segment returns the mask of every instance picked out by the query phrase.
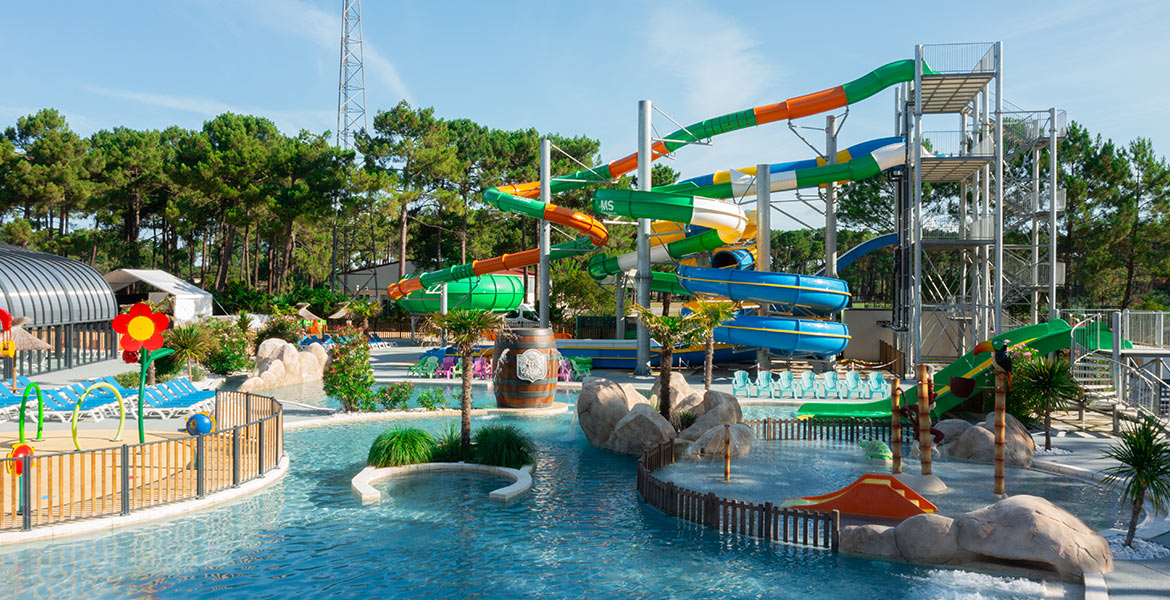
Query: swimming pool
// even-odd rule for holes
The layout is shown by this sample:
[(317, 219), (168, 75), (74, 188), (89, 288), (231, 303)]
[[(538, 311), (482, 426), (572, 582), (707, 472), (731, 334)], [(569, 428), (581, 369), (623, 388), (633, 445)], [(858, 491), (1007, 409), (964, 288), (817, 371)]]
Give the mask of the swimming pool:
[[(341, 408), (341, 402), (324, 393), (322, 381), (310, 382), (257, 392), (264, 395), (270, 395), (282, 400), (326, 408)], [(418, 397), (427, 390), (439, 390), (444, 394), (449, 408), (459, 408), (462, 384), (457, 380), (447, 380), (443, 379), (425, 383), (415, 383), (408, 408), (419, 408)], [(472, 408), (495, 408), (496, 404), (494, 393), (488, 386), (477, 385), (472, 388)], [(558, 389), (555, 401), (569, 403), (574, 403), (579, 390), (568, 390)], [(234, 389), (233, 385), (227, 385), (220, 389)], [(237, 386), (241, 382), (232, 382)]]
[[(21, 598), (210, 598), (377, 597), (400, 598), (583, 598), (875, 598), (1032, 598), (1044, 595), (1046, 583), (878, 561), (724, 535), (668, 517), (638, 502), (634, 489), (634, 458), (613, 455), (588, 446), (567, 415), (547, 418), (481, 417), (474, 422), (512, 422), (534, 434), (540, 453), (532, 492), (508, 504), (491, 503), (485, 498), (502, 480), (482, 475), (418, 475), (380, 482), (386, 501), (363, 507), (350, 491), (349, 480), (361, 467), (370, 442), (388, 423), (358, 423), (289, 431), (285, 443), (293, 464), (286, 479), (248, 498), (185, 517), (93, 535), (0, 550), (0, 581)], [(397, 420), (438, 432), (457, 421), (456, 417)]]

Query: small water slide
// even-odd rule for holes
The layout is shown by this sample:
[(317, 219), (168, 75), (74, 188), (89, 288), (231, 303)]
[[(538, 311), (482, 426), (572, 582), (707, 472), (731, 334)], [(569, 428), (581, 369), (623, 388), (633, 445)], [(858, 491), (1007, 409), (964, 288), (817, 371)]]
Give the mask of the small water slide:
[[(900, 60), (882, 66), (848, 83), (810, 94), (791, 98), (777, 103), (755, 107), (694, 123), (669, 134), (652, 145), (652, 158), (657, 159), (694, 142), (741, 129), (814, 115), (846, 106), (868, 98), (893, 85), (912, 80), (914, 71), (914, 61)], [(610, 234), (601, 221), (587, 214), (536, 199), (540, 194), (539, 181), (520, 184), (499, 186), (485, 191), (482, 197), (484, 202), (498, 209), (550, 221), (582, 233), (583, 237), (554, 245), (550, 252), (550, 260), (557, 260), (591, 251), (606, 244)], [(540, 258), (538, 248), (450, 267), (399, 281), (388, 287), (389, 296), (395, 300), (441, 284), (537, 264)], [(549, 186), (552, 194), (606, 183), (636, 169), (638, 161), (636, 152), (609, 163), (555, 178)], [(729, 174), (728, 181), (711, 185), (750, 187), (741, 180), (733, 182)], [(700, 193), (702, 186), (694, 185), (692, 195)], [(843, 165), (828, 165), (839, 169)]]
[[(838, 257), (837, 262), (837, 270), (844, 269), (860, 258), (873, 251), (885, 247), (896, 246), (898, 241), (898, 237), (897, 233), (889, 233), (872, 238), (850, 249)], [(819, 276), (824, 275), (825, 269), (823, 268), (816, 274)]]
[[(981, 389), (991, 387), (991, 353), (977, 354), (972, 352), (962, 356), (934, 374), (934, 380), (937, 397), (931, 414), (936, 418), (959, 405), (964, 399), (958, 397), (950, 391), (950, 377), (976, 378)], [(1014, 346), (1025, 346), (1042, 354), (1069, 348), (1071, 327), (1063, 319), (1055, 319), (1049, 322), (1017, 328), (995, 337), (996, 340), (1007, 340)], [(891, 404), (888, 394), (878, 400), (861, 403), (837, 402), (813, 402), (800, 405), (797, 416), (878, 418), (890, 416)], [(917, 387), (911, 387), (903, 392), (902, 405), (917, 404)]]

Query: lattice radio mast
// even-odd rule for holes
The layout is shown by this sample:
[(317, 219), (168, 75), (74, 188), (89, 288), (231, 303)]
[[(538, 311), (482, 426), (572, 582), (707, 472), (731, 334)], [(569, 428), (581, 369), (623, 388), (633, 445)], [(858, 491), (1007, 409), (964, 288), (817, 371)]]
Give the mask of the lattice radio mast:
[(366, 128), (367, 124), (365, 105), (365, 95), (361, 14), (361, 0), (342, 0), (342, 17), (341, 22), (342, 32), (340, 53), (337, 138), (337, 145), (344, 149), (354, 149), (354, 134), (357, 128)]

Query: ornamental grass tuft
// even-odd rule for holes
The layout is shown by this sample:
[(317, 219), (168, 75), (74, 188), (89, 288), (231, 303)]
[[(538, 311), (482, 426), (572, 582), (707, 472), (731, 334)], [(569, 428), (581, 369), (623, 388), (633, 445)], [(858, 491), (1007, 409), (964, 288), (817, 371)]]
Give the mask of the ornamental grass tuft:
[(396, 427), (385, 431), (377, 437), (371, 446), (366, 463), (377, 468), (425, 463), (430, 461), (435, 448), (435, 441), (429, 433), (420, 429)]
[(475, 462), (481, 464), (501, 466), (511, 468), (519, 468), (525, 465), (533, 463), (536, 452), (535, 445), (530, 437), (514, 425), (493, 424), (482, 427), (475, 431), (473, 451)]

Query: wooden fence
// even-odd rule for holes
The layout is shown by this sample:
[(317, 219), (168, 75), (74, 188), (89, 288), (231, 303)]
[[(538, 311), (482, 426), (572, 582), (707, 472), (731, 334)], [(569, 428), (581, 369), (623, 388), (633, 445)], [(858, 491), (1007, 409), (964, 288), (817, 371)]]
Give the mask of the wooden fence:
[[(826, 440), (854, 442), (866, 439), (879, 440), (887, 443), (891, 441), (891, 418), (875, 418), (871, 419), (851, 418), (830, 419), (813, 417), (801, 419), (779, 419), (769, 418), (757, 420), (748, 420), (743, 423), (751, 427), (756, 439), (767, 441), (808, 440)], [(917, 438), (911, 422), (902, 419), (902, 443), (909, 443)]]
[(836, 552), (839, 545), (840, 515), (838, 511), (826, 512), (807, 511), (788, 507), (779, 507), (770, 502), (760, 504), (720, 497), (711, 492), (705, 494), (677, 486), (672, 482), (664, 482), (653, 476), (653, 472), (675, 462), (674, 440), (669, 440), (646, 452), (637, 462), (637, 488), (644, 501), (665, 513), (724, 532), (760, 537), (766, 540), (828, 548)]
[(197, 498), (240, 485), (275, 469), (283, 456), (283, 415), (280, 403), (268, 397), (233, 391), (217, 392), (215, 412), (217, 429), (214, 433), (109, 448), (0, 460), (0, 530), (23, 530), (77, 520), (129, 514), (134, 511)]

